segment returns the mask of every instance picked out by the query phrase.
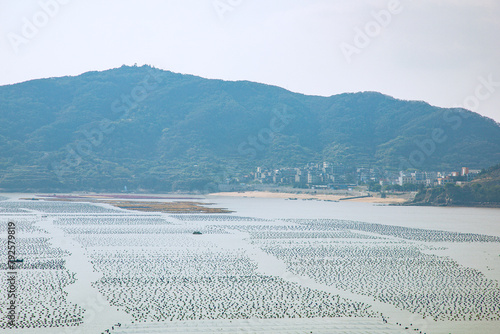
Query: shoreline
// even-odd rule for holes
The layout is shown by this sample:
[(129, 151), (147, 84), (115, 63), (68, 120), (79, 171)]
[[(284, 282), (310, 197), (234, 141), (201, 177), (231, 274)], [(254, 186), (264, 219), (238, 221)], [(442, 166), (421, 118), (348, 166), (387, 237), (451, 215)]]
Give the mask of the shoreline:
[(314, 195), (301, 193), (298, 194), (294, 193), (279, 192), (258, 191), (247, 191), (243, 192), (220, 192), (207, 194), (208, 196), (233, 197), (267, 198), (293, 199), (310, 200), (335, 201), (350, 202), (359, 202), (383, 204), (402, 204), (408, 201), (407, 199), (399, 197), (390, 197), (390, 194), (387, 198), (374, 197), (348, 198), (352, 196), (346, 195), (318, 194)]
[(455, 208), (453, 207), (460, 208), (483, 208), (500, 209), (500, 203), (474, 203), (466, 204), (468, 203), (452, 204), (445, 204), (429, 202), (418, 202), (414, 203), (408, 203), (403, 205), (410, 206), (432, 207), (446, 207)]

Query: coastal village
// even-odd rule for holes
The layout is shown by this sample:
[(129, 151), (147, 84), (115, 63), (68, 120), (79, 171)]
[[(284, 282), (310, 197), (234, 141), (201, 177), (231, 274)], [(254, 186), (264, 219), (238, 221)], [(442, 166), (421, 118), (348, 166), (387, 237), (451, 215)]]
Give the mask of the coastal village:
[(398, 173), (390, 172), (377, 168), (361, 167), (356, 168), (327, 162), (321, 163), (310, 163), (301, 168), (268, 169), (258, 166), (255, 171), (238, 180), (226, 179), (225, 183), (219, 185), (220, 190), (235, 190), (239, 187), (262, 185), (277, 186), (291, 186), (295, 188), (312, 189), (337, 190), (350, 189), (361, 186), (368, 186), (370, 191), (415, 191), (423, 187), (433, 187), (451, 183), (453, 184), (462, 185), (474, 179), (482, 171), (465, 167), (455, 171), (402, 171)]

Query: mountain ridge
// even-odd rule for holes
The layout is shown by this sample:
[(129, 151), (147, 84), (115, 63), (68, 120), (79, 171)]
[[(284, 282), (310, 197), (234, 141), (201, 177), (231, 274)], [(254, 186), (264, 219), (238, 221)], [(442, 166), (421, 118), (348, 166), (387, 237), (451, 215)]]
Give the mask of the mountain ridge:
[(122, 66), (116, 69), (89, 72), (76, 76), (42, 79), (0, 87), (0, 188), (6, 190), (43, 189), (52, 190), (116, 190), (124, 187), (162, 191), (185, 188), (198, 189), (224, 171), (236, 177), (259, 166), (278, 167), (296, 167), (312, 161), (327, 161), (355, 166), (372, 166), (393, 170), (413, 168), (426, 170), (465, 167), (484, 168), (500, 162), (500, 125), (493, 120), (464, 109), (434, 107), (423, 101), (404, 101), (376, 92), (343, 93), (327, 97), (306, 95), (292, 92), (280, 87), (243, 80), (233, 81), (210, 79), (160, 70), (149, 66), (135, 67)]

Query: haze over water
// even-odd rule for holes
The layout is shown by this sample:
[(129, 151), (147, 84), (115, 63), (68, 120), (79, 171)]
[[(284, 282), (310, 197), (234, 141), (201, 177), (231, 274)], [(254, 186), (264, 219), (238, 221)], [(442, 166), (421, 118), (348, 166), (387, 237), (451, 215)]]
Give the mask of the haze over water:
[(312, 219), (316, 218), (327, 219), (344, 219), (389, 225), (449, 231), (465, 233), (477, 233), (500, 237), (500, 209), (490, 208), (442, 207), (407, 206), (395, 206), (356, 202), (327, 202), (311, 200), (286, 200), (275, 198), (241, 198), (208, 196), (210, 202), (215, 203), (219, 206), (235, 211), (237, 215), (277, 219), (288, 218)]

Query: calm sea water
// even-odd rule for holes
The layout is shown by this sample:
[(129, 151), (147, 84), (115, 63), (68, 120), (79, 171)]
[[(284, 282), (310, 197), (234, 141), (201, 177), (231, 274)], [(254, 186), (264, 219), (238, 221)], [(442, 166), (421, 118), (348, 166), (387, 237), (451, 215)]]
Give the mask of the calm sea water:
[(245, 198), (229, 197), (207, 196), (208, 201), (222, 207), (228, 208), (235, 211), (234, 215), (238, 215), (265, 218), (326, 218), (352, 220), (390, 225), (470, 233), (477, 233), (495, 236), (500, 236), (500, 209), (493, 208), (424, 207), (392, 206), (368, 203), (352, 202), (328, 202), (309, 200), (290, 200), (270, 198)]

